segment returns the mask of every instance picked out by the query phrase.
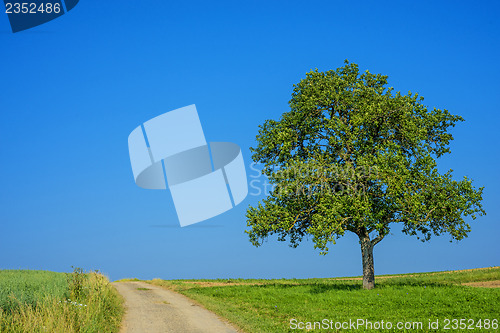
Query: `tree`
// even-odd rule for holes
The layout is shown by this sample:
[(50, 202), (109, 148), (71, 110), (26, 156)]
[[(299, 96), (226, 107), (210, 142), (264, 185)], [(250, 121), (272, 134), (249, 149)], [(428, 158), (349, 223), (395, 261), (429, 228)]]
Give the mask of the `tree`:
[(387, 87), (387, 77), (380, 74), (360, 73), (357, 65), (346, 60), (344, 67), (325, 72), (311, 71), (294, 87), (288, 110), (279, 120), (267, 120), (259, 128), (256, 148), (251, 148), (253, 161), (263, 164), (263, 172), (275, 188), (255, 207), (249, 207), (246, 216), (250, 241), (257, 246), (274, 233), (280, 241), (289, 240), (291, 246), (296, 248), (305, 236), (312, 236), (315, 247), (325, 255), (328, 251), (328, 245), (349, 231), (357, 234), (361, 246), (363, 273), (363, 289), (374, 288), (374, 270), (373, 247), (388, 235), (393, 223), (401, 223), (403, 232), (426, 242), (433, 235), (449, 234), (452, 240), (462, 240), (470, 231), (470, 226), (463, 220), (467, 215), (473, 219), (486, 213), (481, 206), (483, 188), (475, 189), (467, 176), (460, 181), (452, 180), (452, 169), (442, 175), (438, 172), (436, 159), (449, 152), (449, 143), (453, 138), (448, 129), (464, 118), (440, 109), (429, 109), (422, 104), (423, 98), (409, 92), (406, 96)]

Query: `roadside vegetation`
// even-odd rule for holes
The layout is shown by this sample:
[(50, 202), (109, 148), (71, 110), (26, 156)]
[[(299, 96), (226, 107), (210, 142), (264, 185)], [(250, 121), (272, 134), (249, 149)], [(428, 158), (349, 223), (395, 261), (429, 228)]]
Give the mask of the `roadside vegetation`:
[[(499, 331), (493, 323), (500, 321), (500, 289), (496, 288), (473, 287), (465, 284), (477, 282), (484, 286), (493, 285), (500, 279), (500, 267), (448, 272), (421, 273), (400, 275), (377, 276), (377, 287), (371, 290), (363, 290), (361, 278), (286, 279), (276, 280), (242, 279), (220, 280), (165, 280), (155, 279), (147, 282), (167, 288), (185, 295), (233, 323), (246, 332), (294, 332), (301, 331), (336, 332), (336, 329), (302, 329), (290, 323), (295, 318), (295, 323), (320, 322), (325, 318), (329, 321), (342, 323), (362, 319), (366, 322), (391, 322), (393, 329), (384, 329), (383, 332), (397, 332), (436, 331), (428, 328), (429, 323), (438, 321), (439, 331), (443, 331), (448, 320), (448, 331)], [(394, 327), (399, 322), (415, 323), (412, 328), (398, 329)], [(459, 320), (456, 328), (453, 319), (463, 319), (468, 329), (461, 330)], [(361, 326), (355, 331), (378, 331)], [(417, 323), (423, 323), (420, 330)], [(351, 331), (342, 328), (338, 331)]]
[(76, 268), (73, 273), (60, 273), (45, 271), (21, 270), (0, 270), (0, 332), (59, 332), (63, 333), (82, 332), (118, 332), (123, 314), (122, 298), (111, 285), (106, 277), (98, 272), (84, 273), (82, 269)]

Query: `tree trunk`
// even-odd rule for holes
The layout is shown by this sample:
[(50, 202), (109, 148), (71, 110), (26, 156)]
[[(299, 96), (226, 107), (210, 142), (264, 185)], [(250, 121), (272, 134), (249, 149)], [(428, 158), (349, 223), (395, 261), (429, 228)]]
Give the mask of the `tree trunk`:
[(360, 240), (362, 257), (363, 271), (363, 289), (373, 289), (375, 285), (374, 276), (374, 270), (373, 245), (368, 235), (359, 236)]

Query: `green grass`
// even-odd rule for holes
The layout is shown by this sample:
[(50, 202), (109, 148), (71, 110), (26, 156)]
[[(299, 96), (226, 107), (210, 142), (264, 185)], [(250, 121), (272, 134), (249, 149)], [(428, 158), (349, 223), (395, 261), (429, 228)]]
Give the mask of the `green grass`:
[[(294, 330), (290, 328), (290, 321), (294, 318), (300, 322), (321, 322), (324, 318), (336, 322), (343, 322), (360, 319), (373, 322), (382, 321), (391, 321), (395, 326), (397, 322), (422, 322), (423, 331), (433, 331), (428, 329), (429, 320), (439, 320), (441, 330), (444, 325), (443, 319), (473, 319), (476, 324), (479, 319), (500, 320), (500, 289), (469, 287), (460, 284), (470, 282), (500, 280), (500, 267), (486, 269), (452, 272), (421, 273), (375, 279), (378, 286), (372, 290), (362, 290), (360, 280), (327, 279), (257, 280), (174, 280), (168, 281), (156, 279), (148, 282), (163, 286), (181, 293), (197, 301), (207, 308), (232, 322), (246, 332), (285, 332), (308, 331), (298, 329)], [(415, 330), (385, 329), (384, 332), (414, 332)], [(325, 332), (337, 331), (328, 329), (318, 330), (310, 331)], [(449, 331), (459, 331), (450, 326)], [(477, 328), (473, 331), (489, 331)], [(359, 329), (356, 331), (375, 331)]]
[(70, 274), (42, 271), (20, 270), (15, 271), (9, 270), (0, 271), (0, 332), (89, 332), (117, 332), (120, 326), (123, 313), (122, 299), (106, 277), (97, 272), (85, 273), (79, 268)]
[(67, 279), (65, 275), (60, 273), (45, 271), (13, 270), (2, 270), (0, 273), (0, 308), (6, 311), (11, 311), (16, 309), (22, 304), (35, 306), (42, 301), (46, 295), (51, 295), (60, 299), (68, 298), (70, 296), (69, 292)]
[(142, 281), (142, 280), (135, 278), (124, 278), (122, 279), (116, 280), (113, 282), (133, 282)]

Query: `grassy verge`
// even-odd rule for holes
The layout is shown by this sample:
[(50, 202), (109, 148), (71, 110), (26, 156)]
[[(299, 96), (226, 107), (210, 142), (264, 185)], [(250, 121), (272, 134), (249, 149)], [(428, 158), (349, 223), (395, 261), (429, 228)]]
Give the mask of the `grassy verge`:
[(0, 332), (59, 332), (63, 333), (82, 332), (118, 332), (123, 314), (122, 298), (110, 284), (107, 278), (98, 272), (85, 273), (80, 269), (76, 269), (70, 274), (41, 271), (17, 270), (0, 271)]
[[(500, 267), (493, 268), (451, 272), (422, 273), (381, 277), (376, 278), (377, 286), (372, 290), (363, 290), (359, 278), (341, 279), (267, 280), (177, 280), (168, 281), (156, 279), (148, 282), (156, 285), (160, 285), (188, 296), (219, 315), (226, 318), (247, 332), (293, 332), (300, 331), (325, 332), (348, 331), (374, 331), (367, 322), (379, 323), (383, 320), (386, 326), (384, 332), (395, 332), (436, 331), (429, 328), (429, 322), (438, 322), (439, 331), (444, 331), (448, 319), (448, 331), (460, 331), (460, 321), (455, 325), (454, 319), (468, 319), (463, 322), (467, 328), (461, 331), (498, 331), (493, 323), (500, 321), (500, 288), (478, 288), (462, 285), (463, 283), (500, 280)], [(354, 330), (353, 326), (335, 327), (335, 323), (348, 323), (362, 318), (365, 322)], [(306, 329), (307, 322), (311, 322), (310, 330), (299, 329), (298, 322), (303, 322)], [(388, 322), (392, 324), (392, 329), (387, 329)], [(314, 329), (314, 322), (321, 323)], [(397, 328), (399, 322), (404, 326)], [(326, 318), (328, 325), (323, 324)], [(412, 325), (405, 329), (404, 325)]]

